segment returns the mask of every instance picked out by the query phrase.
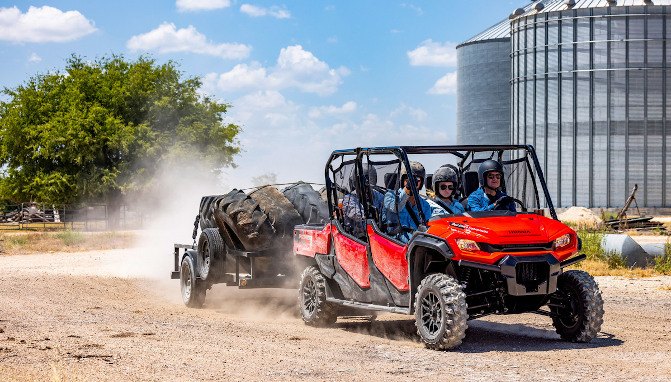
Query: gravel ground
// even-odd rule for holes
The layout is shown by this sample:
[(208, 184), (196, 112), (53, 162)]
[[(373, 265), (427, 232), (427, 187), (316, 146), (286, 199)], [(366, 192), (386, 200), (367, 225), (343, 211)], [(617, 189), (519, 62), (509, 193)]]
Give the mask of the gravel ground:
[(296, 314), (296, 292), (292, 290), (240, 290), (216, 286), (209, 292), (204, 310), (187, 309), (180, 303), (178, 280), (168, 280), (169, 254), (159, 261), (149, 251), (137, 249), (73, 253), (0, 256), (0, 286), (0, 381), (195, 381), (341, 380), (346, 381), (456, 380), (479, 381), (557, 380), (568, 381), (597, 380), (663, 381), (671, 378), (671, 277), (636, 279), (597, 277), (605, 302), (605, 321), (599, 336), (591, 344), (573, 344), (560, 341), (547, 317), (534, 315), (492, 316), (471, 322), (463, 346), (449, 353), (426, 350), (415, 338), (413, 321), (407, 316), (383, 314), (373, 323), (361, 318), (341, 320), (332, 328), (320, 329), (305, 326)]

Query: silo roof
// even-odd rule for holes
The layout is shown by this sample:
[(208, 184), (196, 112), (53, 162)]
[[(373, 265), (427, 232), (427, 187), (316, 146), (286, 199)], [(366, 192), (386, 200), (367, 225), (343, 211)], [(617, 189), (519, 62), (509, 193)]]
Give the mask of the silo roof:
[[(535, 1), (529, 6), (523, 8), (524, 12), (512, 17), (515, 18), (529, 16), (550, 12), (580, 9), (621, 6), (654, 6), (671, 5), (671, 0), (617, 0), (613, 1), (605, 0), (575, 0), (573, 5), (566, 4), (570, 2), (564, 0), (547, 0), (543, 1)], [(535, 9), (537, 4), (542, 4), (543, 8), (540, 10)]]
[[(510, 21), (507, 16), (505, 19), (492, 26), (484, 31), (479, 33), (473, 37), (459, 44), (457, 47), (458, 48), (462, 46), (471, 44), (479, 42), (492, 41), (504, 41), (510, 39)], [(532, 9), (533, 3), (524, 7), (525, 12)]]

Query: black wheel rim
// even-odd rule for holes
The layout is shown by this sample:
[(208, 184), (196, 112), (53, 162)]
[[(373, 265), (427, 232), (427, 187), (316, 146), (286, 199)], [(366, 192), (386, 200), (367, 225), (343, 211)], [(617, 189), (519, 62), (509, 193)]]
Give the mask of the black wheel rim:
[(438, 295), (432, 291), (429, 291), (422, 299), (420, 307), (420, 312), (422, 325), (426, 333), (430, 336), (436, 336), (442, 325), (444, 317), (443, 313), (442, 304)]
[(566, 291), (556, 298), (557, 312), (557, 318), (563, 326), (570, 329), (578, 325), (580, 312), (579, 302), (575, 294), (570, 291)]
[(317, 303), (317, 298), (316, 287), (314, 282), (311, 278), (303, 285), (302, 294), (303, 304), (303, 308), (305, 312), (310, 317), (315, 311)]

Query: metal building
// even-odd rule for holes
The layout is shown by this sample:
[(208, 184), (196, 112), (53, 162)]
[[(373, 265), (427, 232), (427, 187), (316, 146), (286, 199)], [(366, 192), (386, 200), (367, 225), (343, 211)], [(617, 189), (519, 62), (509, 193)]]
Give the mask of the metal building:
[(510, 22), (508, 18), (457, 46), (457, 144), (488, 144), (507, 143), (510, 138)]
[(671, 64), (671, 0), (549, 0), (536, 3), (528, 10), (517, 12), (511, 16), (512, 102), (511, 139), (513, 143), (529, 143), (536, 146), (556, 206), (621, 207), (634, 185), (638, 184), (637, 198), (639, 205), (650, 207), (671, 207), (671, 196), (666, 195), (671, 188), (671, 169), (668, 165), (671, 137), (668, 119), (671, 114), (671, 78), (667, 73), (667, 65)]

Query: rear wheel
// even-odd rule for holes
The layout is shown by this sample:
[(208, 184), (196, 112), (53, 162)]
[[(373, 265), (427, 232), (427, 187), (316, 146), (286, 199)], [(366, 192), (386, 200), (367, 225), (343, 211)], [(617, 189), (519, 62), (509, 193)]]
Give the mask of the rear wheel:
[(212, 273), (215, 273), (214, 277), (216, 277), (216, 272), (212, 271), (220, 266), (224, 259), (225, 254), (223, 241), (217, 228), (205, 228), (200, 235), (198, 245), (198, 257), (199, 275), (202, 280), (212, 279)]
[(603, 322), (603, 302), (599, 288), (591, 275), (583, 271), (571, 270), (561, 274), (557, 281), (557, 291), (552, 295), (548, 304), (553, 315), (552, 320), (557, 333), (566, 341), (577, 342), (589, 342), (597, 335)]
[(325, 284), (325, 278), (317, 268), (313, 266), (309, 266), (303, 272), (300, 279), (298, 300), (301, 316), (305, 323), (312, 326), (327, 326), (336, 322), (337, 318), (337, 310), (335, 306), (326, 301)]
[(182, 298), (183, 301), (186, 306), (192, 308), (201, 308), (204, 303), (206, 295), (206, 286), (204, 282), (196, 278), (195, 269), (192, 260), (188, 255), (182, 261), (180, 273), (180, 286)]
[(443, 274), (430, 274), (423, 279), (418, 288), (415, 300), (415, 323), (419, 337), (428, 349), (445, 350), (454, 348), (460, 345), (465, 335), (468, 316), (467, 312), (466, 297), (457, 280), (450, 276)]

